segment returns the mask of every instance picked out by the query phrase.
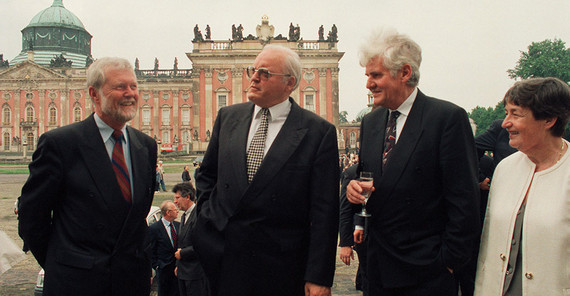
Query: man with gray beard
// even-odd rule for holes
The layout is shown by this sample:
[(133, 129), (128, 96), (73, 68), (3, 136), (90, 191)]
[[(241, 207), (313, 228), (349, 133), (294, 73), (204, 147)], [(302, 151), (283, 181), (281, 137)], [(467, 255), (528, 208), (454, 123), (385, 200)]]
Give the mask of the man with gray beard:
[(136, 115), (138, 99), (137, 81), (133, 68), (127, 60), (118, 58), (101, 58), (94, 62), (87, 71), (87, 85), (96, 112), (85, 120), (44, 133), (40, 138), (29, 167), (30, 175), (22, 190), (19, 207), (19, 234), (29, 247), (38, 262), (45, 270), (44, 295), (148, 295), (150, 290), (151, 267), (144, 243), (147, 231), (146, 217), (152, 202), (155, 184), (155, 167), (157, 155), (156, 142), (150, 137), (126, 125)]

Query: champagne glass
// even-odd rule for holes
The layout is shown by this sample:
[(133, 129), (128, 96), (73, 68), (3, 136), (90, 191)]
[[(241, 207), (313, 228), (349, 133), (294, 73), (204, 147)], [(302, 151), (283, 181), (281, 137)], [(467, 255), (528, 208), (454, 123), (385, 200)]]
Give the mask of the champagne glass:
[(363, 217), (368, 217), (372, 216), (366, 211), (366, 205), (372, 191), (373, 183), (373, 173), (371, 172), (362, 172), (360, 173), (360, 177), (358, 180), (360, 186), (361, 186), (362, 190), (361, 194), (365, 197), (365, 201), (362, 205), (362, 211), (356, 215)]

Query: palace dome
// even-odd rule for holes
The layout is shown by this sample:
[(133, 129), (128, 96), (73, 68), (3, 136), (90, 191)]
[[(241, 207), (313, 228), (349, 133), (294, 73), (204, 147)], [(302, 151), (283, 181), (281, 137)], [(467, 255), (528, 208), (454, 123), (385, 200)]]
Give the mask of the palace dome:
[(58, 26), (74, 28), (79, 28), (85, 30), (84, 26), (77, 16), (63, 6), (62, 0), (54, 0), (53, 5), (43, 10), (34, 16), (27, 27), (37, 27), (54, 26)]

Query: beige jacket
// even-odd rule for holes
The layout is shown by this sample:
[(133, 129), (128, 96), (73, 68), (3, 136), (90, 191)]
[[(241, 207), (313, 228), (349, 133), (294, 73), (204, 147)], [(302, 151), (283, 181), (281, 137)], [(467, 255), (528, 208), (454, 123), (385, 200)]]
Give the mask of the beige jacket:
[(503, 160), (498, 166), (493, 178), (483, 231), (477, 270), (475, 295), (482, 296), (501, 295), (510, 249), (516, 215), (527, 192), (528, 196), (522, 232), (523, 296), (566, 296), (570, 295), (570, 152), (566, 153), (559, 162), (549, 169), (534, 174), (535, 166), (524, 153), (518, 152)]

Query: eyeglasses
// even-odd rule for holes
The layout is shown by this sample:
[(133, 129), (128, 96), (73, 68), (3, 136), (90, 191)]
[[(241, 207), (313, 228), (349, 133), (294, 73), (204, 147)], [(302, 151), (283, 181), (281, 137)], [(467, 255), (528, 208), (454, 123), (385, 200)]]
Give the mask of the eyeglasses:
[(248, 78), (251, 79), (256, 72), (260, 78), (264, 80), (265, 80), (269, 79), (272, 75), (279, 76), (285, 76), (290, 77), (291, 75), (292, 74), (275, 73), (271, 72), (266, 68), (262, 68), (254, 69), (256, 68), (252, 66), (248, 66), (246, 70)]

